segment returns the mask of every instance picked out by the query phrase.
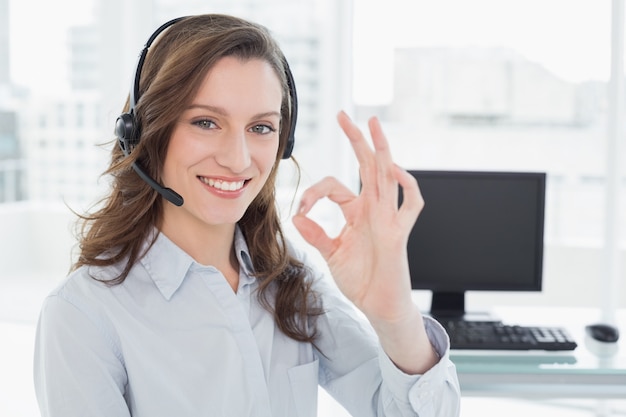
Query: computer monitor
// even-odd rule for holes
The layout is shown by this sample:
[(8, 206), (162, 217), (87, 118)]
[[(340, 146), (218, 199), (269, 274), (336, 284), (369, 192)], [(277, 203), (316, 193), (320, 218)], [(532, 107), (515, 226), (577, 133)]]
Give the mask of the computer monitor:
[(465, 317), (465, 292), (470, 291), (541, 291), (542, 285), (545, 191), (545, 173), (521, 172), (421, 171), (417, 170), (408, 170), (418, 181), (425, 205), (411, 232), (407, 246), (412, 288), (418, 290), (431, 290), (432, 294), (430, 314), (436, 317)]

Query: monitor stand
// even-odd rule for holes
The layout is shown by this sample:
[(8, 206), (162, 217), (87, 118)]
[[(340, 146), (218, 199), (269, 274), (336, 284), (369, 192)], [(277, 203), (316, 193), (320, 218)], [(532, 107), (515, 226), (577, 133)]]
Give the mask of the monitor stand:
[(465, 307), (465, 292), (461, 291), (457, 292), (433, 291), (432, 295), (430, 315), (438, 320), (487, 321), (496, 322), (500, 320), (489, 312), (466, 312)]

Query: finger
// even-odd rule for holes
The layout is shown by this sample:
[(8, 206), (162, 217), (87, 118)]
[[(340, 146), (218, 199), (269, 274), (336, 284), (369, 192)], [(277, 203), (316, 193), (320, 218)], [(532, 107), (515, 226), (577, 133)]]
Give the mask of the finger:
[(372, 171), (375, 164), (375, 159), (373, 150), (368, 144), (364, 136), (358, 127), (349, 117), (345, 112), (342, 111), (337, 114), (337, 119), (341, 128), (347, 136), (354, 151), (358, 162), (362, 185), (362, 192), (368, 193), (372, 185), (375, 185), (375, 175)]
[(385, 163), (390, 167), (394, 165), (393, 163), (389, 145), (385, 134), (382, 128), (380, 121), (377, 117), (371, 117), (368, 121), (370, 132), (375, 151), (380, 160)]
[(315, 222), (303, 215), (297, 215), (292, 218), (292, 222), (305, 241), (307, 242), (318, 250), (324, 259), (328, 259), (334, 248), (333, 240), (326, 234), (322, 227)]
[(395, 210), (397, 208), (398, 192), (398, 184), (395, 173), (396, 166), (393, 161), (389, 145), (378, 118), (372, 116), (368, 123), (375, 151), (376, 171), (378, 200), (388, 202), (388, 206)]
[(403, 200), (398, 215), (401, 222), (410, 230), (413, 226), (424, 206), (425, 202), (421, 193), (417, 180), (409, 173), (405, 170), (397, 166), (396, 166), (394, 170), (396, 178), (403, 191)]
[(353, 200), (356, 196), (350, 189), (333, 177), (327, 177), (305, 190), (301, 198), (298, 214), (305, 214), (309, 212), (316, 202), (323, 198), (327, 198), (331, 201), (339, 205), (340, 207), (346, 203)]
[(368, 144), (364, 136), (359, 128), (344, 111), (340, 111), (337, 116), (338, 123), (348, 138), (355, 152), (356, 157), (360, 164), (364, 164), (371, 163), (373, 152), (371, 148)]

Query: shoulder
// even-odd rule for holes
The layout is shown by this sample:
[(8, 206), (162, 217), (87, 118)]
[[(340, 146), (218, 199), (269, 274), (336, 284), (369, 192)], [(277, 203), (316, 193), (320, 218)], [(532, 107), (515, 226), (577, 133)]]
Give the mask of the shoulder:
[(70, 273), (65, 279), (61, 281), (57, 287), (50, 292), (49, 296), (56, 296), (62, 298), (71, 298), (101, 292), (111, 288), (111, 282), (119, 275), (122, 269), (119, 265), (104, 267), (82, 266)]
[(106, 303), (110, 295), (110, 286), (105, 282), (114, 278), (114, 270), (111, 268), (97, 269), (92, 267), (83, 266), (74, 271), (63, 280), (48, 295), (44, 300), (40, 314), (49, 320), (54, 319), (64, 320), (68, 314), (86, 315), (93, 317), (102, 307)]
[(127, 279), (119, 284), (113, 284), (114, 280), (119, 277), (125, 265), (120, 263), (104, 267), (94, 266), (82, 266), (73, 271), (52, 290), (43, 301), (40, 313), (40, 320), (44, 318), (49, 321), (58, 321), (67, 320), (69, 316), (88, 318), (89, 321), (101, 323), (110, 321), (111, 314), (120, 307), (120, 299), (127, 290), (131, 280), (141, 279), (143, 268), (138, 261), (133, 267)]
[(47, 355), (64, 354), (73, 356), (86, 349), (95, 352), (112, 352), (119, 360), (123, 362), (120, 339), (115, 324), (111, 317), (112, 308), (115, 304), (115, 297), (110, 288), (106, 283), (93, 278), (88, 267), (82, 267), (73, 272), (46, 297), (41, 305), (36, 332), (36, 344), (37, 350)]

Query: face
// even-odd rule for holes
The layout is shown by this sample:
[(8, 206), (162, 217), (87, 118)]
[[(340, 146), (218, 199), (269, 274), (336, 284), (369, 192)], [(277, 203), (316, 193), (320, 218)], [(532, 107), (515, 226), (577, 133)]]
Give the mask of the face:
[(224, 57), (207, 74), (190, 106), (183, 111), (170, 139), (163, 169), (163, 184), (177, 192), (184, 198), (184, 206), (178, 207), (166, 202), (164, 206), (164, 227), (169, 225), (179, 230), (191, 228), (195, 230), (206, 227), (234, 226), (263, 187), (275, 163), (279, 144), (280, 113), (282, 98), (281, 82), (273, 69), (267, 62), (256, 59), (244, 61), (234, 57)]

